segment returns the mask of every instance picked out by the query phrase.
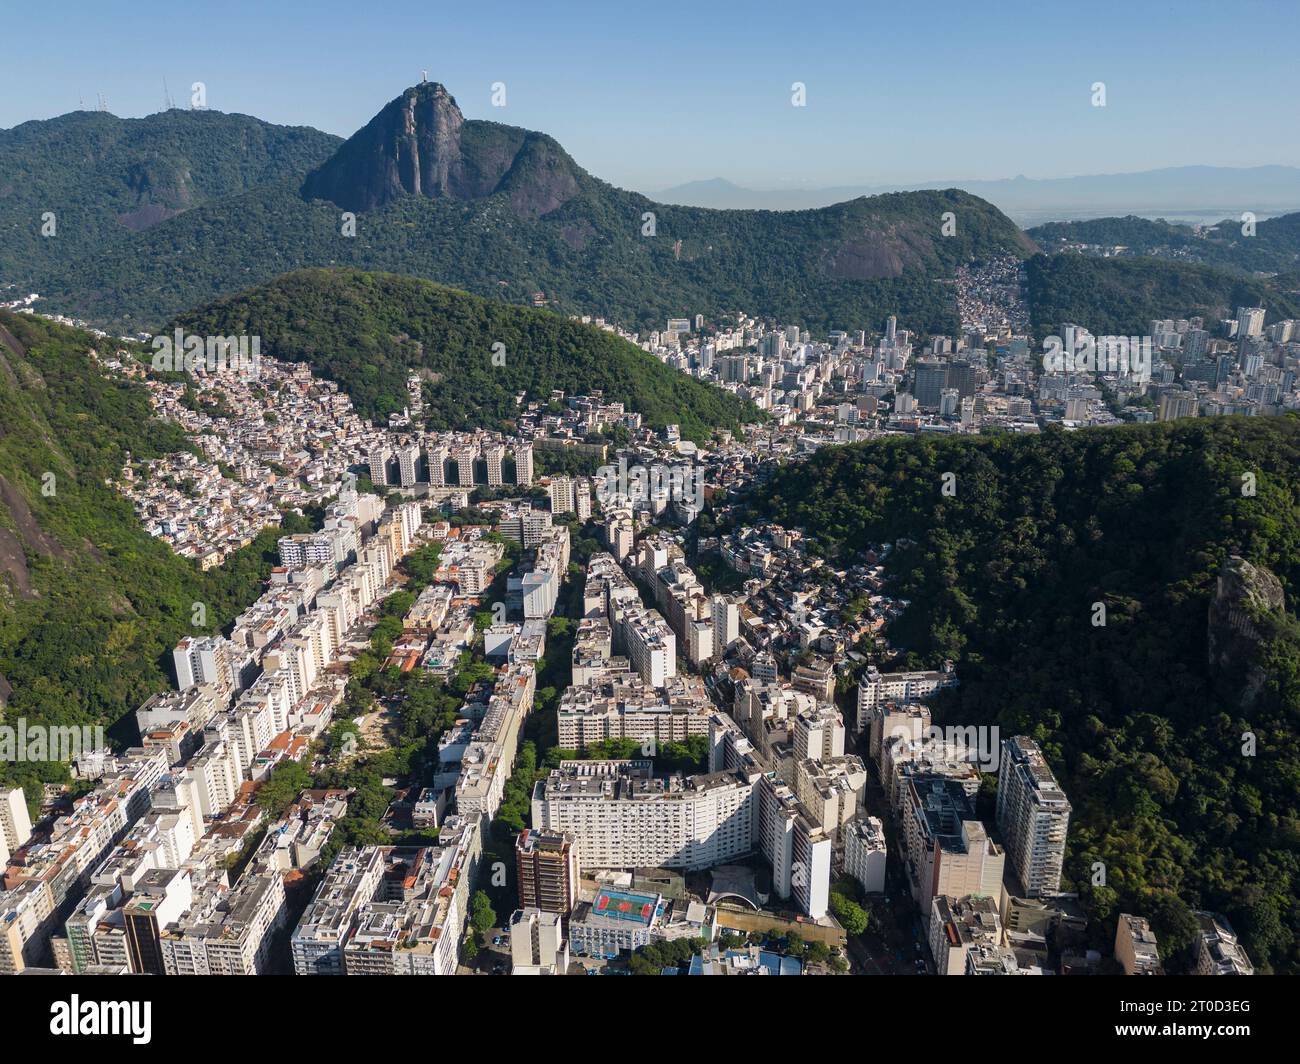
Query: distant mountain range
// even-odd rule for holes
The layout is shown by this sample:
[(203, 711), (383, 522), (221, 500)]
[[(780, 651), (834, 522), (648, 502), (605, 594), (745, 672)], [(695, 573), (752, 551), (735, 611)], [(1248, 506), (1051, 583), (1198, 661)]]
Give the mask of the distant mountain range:
[(1044, 179), (952, 180), (914, 184), (866, 185), (760, 190), (743, 187), (721, 178), (690, 182), (657, 192), (658, 198), (669, 203), (723, 209), (808, 210), (860, 196), (935, 187), (957, 187), (989, 201), (1021, 225), (1131, 214), (1143, 217), (1200, 223), (1238, 217), (1246, 210), (1260, 218), (1300, 210), (1300, 168), (1281, 166), (1249, 167), (1188, 166), (1133, 172)]
[[(121, 331), (154, 328), (180, 311), (303, 266), (343, 266), (412, 274), (512, 302), (542, 302), (560, 311), (593, 313), (641, 327), (661, 326), (668, 316), (758, 311), (820, 331), (830, 328), (878, 328), (888, 314), (898, 314), (916, 330), (953, 330), (958, 323), (949, 281), (962, 263), (1007, 253), (1023, 257), (1036, 250), (1015, 224), (987, 202), (954, 188), (863, 198), (819, 209), (779, 214), (670, 206), (614, 187), (590, 175), (547, 135), (490, 122), (466, 121), (446, 88), (431, 81), (409, 88), (345, 143), (240, 117), (165, 112), (131, 126), (137, 141), (146, 133), (165, 176), (141, 191), (137, 153), (125, 137), (100, 147), (95, 125), (117, 128), (122, 120), (79, 114), (0, 133), (0, 158), (24, 174), (75, 170), (79, 159), (97, 158), (95, 166), (34, 198), (11, 182), (0, 194), (0, 230), (24, 236), (0, 262), (0, 282), (47, 297), (43, 306)], [(197, 180), (205, 164), (229, 171), (219, 189)], [(37, 236), (44, 209), (61, 218), (55, 238)], [(258, 145), (287, 143), (298, 150), (262, 151)], [(943, 235), (944, 217), (952, 214), (956, 233)], [(134, 225), (141, 208), (153, 211)]]
[[(969, 182), (967, 190), (844, 188), (807, 192), (754, 192), (720, 181), (693, 183), (664, 195), (698, 206), (673, 205), (614, 187), (583, 170), (554, 139), (543, 133), (464, 117), (448, 90), (427, 81), (404, 91), (346, 142), (309, 128), (272, 125), (248, 116), (173, 110), (133, 121), (85, 111), (0, 132), (0, 290), (41, 293), (43, 310), (65, 313), (120, 333), (155, 329), (183, 311), (305, 267), (344, 267), (417, 276), (507, 302), (602, 316), (642, 330), (662, 328), (666, 318), (703, 314), (712, 323), (737, 310), (769, 315), (813, 330), (876, 328), (892, 313), (919, 334), (955, 331), (959, 324), (950, 281), (960, 265), (1006, 254), (1025, 259), (1039, 251), (1070, 251), (1089, 244), (1125, 245), (1127, 253), (1211, 265), (1229, 273), (1198, 276), (1197, 306), (1225, 306), (1240, 291), (1239, 273), (1293, 274), (1300, 266), (1300, 214), (1264, 221), (1272, 206), (1300, 205), (1299, 170), (1283, 167), (1199, 167), (1044, 181)], [(1026, 233), (979, 192), (1012, 211), (1054, 200), (1063, 218), (1080, 204), (1113, 211), (1112, 204), (1160, 204), (1172, 216), (1178, 204), (1215, 202), (1214, 220), (1238, 217), (1247, 202), (1259, 219), (1256, 237), (1239, 238), (1234, 224), (1209, 232), (1135, 217), (1048, 224)], [(1178, 299), (1177, 275), (1152, 265), (1126, 266), (1116, 284), (1156, 270), (1132, 312), (1181, 313), (1180, 306), (1153, 307), (1154, 297)], [(1072, 284), (1044, 305), (1079, 307), (1084, 321), (1111, 313)], [(1082, 278), (1080, 270), (1040, 272), (1041, 276)], [(1294, 278), (1282, 277), (1279, 292), (1295, 292)], [(950, 214), (956, 233), (943, 235)]]

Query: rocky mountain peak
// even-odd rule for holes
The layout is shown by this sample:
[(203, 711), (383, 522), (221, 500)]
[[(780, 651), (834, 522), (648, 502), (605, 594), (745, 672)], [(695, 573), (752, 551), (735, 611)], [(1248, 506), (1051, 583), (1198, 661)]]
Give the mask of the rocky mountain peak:
[(559, 145), (544, 135), (492, 122), (467, 121), (449, 91), (439, 82), (423, 82), (404, 91), (340, 148), (336, 155), (306, 177), (302, 191), (307, 199), (327, 199), (348, 210), (363, 211), (379, 208), (404, 195), (463, 201), (481, 199), (500, 191), (508, 191), (511, 208), (522, 217), (536, 217), (555, 209), (577, 192), (579, 170)]

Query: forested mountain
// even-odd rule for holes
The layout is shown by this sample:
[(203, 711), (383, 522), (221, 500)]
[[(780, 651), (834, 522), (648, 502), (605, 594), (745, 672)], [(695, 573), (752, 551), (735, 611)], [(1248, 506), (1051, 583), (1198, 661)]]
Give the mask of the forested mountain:
[[(1121, 911), (1149, 915), (1170, 967), (1186, 965), (1194, 931), (1190, 910), (1208, 907), (1228, 914), (1253, 959), (1281, 971), (1300, 971), (1300, 729), (1300, 633), (1295, 616), (1300, 587), (1300, 418), (1220, 417), (1151, 425), (968, 440), (917, 438), (821, 449), (807, 461), (789, 465), (752, 498), (748, 520), (807, 528), (824, 554), (846, 557), (870, 543), (893, 542), (887, 566), (891, 590), (911, 604), (886, 633), (912, 666), (955, 659), (961, 684), (937, 705), (936, 724), (999, 725), (1003, 737), (1026, 732), (1039, 741), (1073, 804), (1064, 888), (1078, 891), (1101, 922), (1100, 946)], [(941, 491), (946, 473), (955, 474), (956, 495)], [(1104, 865), (1105, 885), (1093, 885), (1095, 863)]]
[[(629, 325), (662, 327), (665, 317), (748, 309), (811, 328), (876, 328), (892, 313), (918, 331), (954, 330), (958, 325), (951, 287), (942, 283), (963, 263), (1007, 252), (1026, 256), (1034, 247), (993, 205), (957, 190), (897, 193), (800, 212), (720, 211), (665, 205), (613, 187), (588, 174), (549, 136), (489, 122), (466, 121), (443, 86), (425, 83), (407, 90), (309, 175), (266, 183), (134, 233), (103, 240), (92, 254), (22, 256), (2, 278), (49, 297), (49, 307), (122, 331), (152, 327), (187, 308), (299, 267), (340, 265), (412, 274), (511, 302), (530, 302), (539, 290), (558, 310), (599, 314)], [(945, 214), (956, 230), (944, 236)]]
[[(205, 603), (210, 631), (228, 622), (258, 595), (270, 568), (277, 530), (272, 530), (219, 568), (205, 573), (144, 532), (129, 502), (108, 481), (118, 478), (128, 452), (135, 463), (192, 446), (182, 430), (154, 419), (142, 385), (107, 374), (89, 353), (112, 359), (117, 345), (41, 319), (0, 311), (0, 719), (50, 725), (114, 725), (153, 692), (170, 687), (170, 648), (192, 628), (193, 603)], [(65, 780), (65, 765), (0, 762), (0, 782), (17, 780), (38, 794), (37, 780)], [(135, 742), (132, 724), (118, 737)]]
[(348, 391), (361, 415), (381, 419), (409, 404), (405, 381), (412, 371), (421, 372), (428, 419), (436, 429), (464, 429), (508, 423), (517, 413), (516, 394), (526, 391), (530, 400), (546, 401), (552, 389), (581, 394), (600, 388), (608, 400), (622, 401), (653, 425), (680, 424), (683, 435), (702, 441), (715, 426), (733, 429), (760, 416), (756, 408), (726, 392), (673, 369), (618, 336), (547, 311), (514, 306), (409, 277), (342, 269), (299, 271), (180, 316), (172, 325), (205, 335), (258, 335), (263, 354), (292, 361), (305, 361)]
[(1300, 269), (1300, 212), (1265, 219), (1255, 223), (1254, 232), (1244, 231), (1242, 218), (1228, 218), (1213, 226), (1199, 230), (1191, 226), (1131, 216), (1103, 218), (1084, 221), (1047, 223), (1028, 230), (1028, 234), (1047, 253), (1073, 245), (1095, 245), (1099, 250), (1124, 247), (1123, 254), (1169, 258), (1250, 272), (1288, 272)]
[(32, 121), (0, 132), (0, 284), (18, 283), (25, 295), (37, 279), (52, 274), (68, 275), (82, 258), (120, 240), (129, 246), (131, 234), (146, 230), (194, 207), (238, 195), (253, 187), (301, 174), (329, 156), (341, 141), (311, 128), (278, 126), (248, 116), (211, 111), (173, 109), (140, 119), (121, 119), (104, 112), (77, 111), (48, 121)]
[(1300, 316), (1300, 287), (1290, 278), (1263, 279), (1196, 264), (1149, 257), (1099, 258), (1073, 253), (1035, 256), (1026, 263), (1027, 294), (1034, 332), (1039, 338), (1054, 333), (1064, 322), (1083, 325), (1096, 335), (1146, 335), (1151, 320), (1201, 315), (1210, 323), (1234, 315), (1240, 306), (1263, 306), (1268, 310), (1267, 322)]

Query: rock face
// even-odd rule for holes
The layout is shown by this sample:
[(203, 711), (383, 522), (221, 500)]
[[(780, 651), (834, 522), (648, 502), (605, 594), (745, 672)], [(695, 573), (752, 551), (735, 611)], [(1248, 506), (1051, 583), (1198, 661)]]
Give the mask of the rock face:
[(381, 207), (404, 195), (472, 202), (505, 191), (512, 209), (519, 217), (536, 218), (555, 210), (579, 191), (582, 172), (552, 137), (497, 123), (465, 120), (452, 95), (439, 83), (426, 82), (409, 89), (382, 109), (373, 120), (340, 147), (335, 155), (306, 177), (301, 193), (308, 199), (326, 199), (349, 211), (366, 211)]
[(1285, 595), (1279, 579), (1270, 571), (1234, 555), (1228, 559), (1218, 577), (1215, 594), (1209, 606), (1207, 639), (1210, 670), (1227, 677), (1241, 677), (1243, 681), (1240, 703), (1244, 709), (1254, 703), (1266, 678), (1257, 661), (1257, 652), (1267, 638), (1267, 623), (1270, 615), (1281, 613), (1285, 607)]

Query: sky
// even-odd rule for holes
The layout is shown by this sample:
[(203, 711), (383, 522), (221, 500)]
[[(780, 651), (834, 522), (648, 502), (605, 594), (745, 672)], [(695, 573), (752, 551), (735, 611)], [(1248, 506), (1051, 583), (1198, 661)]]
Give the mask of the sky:
[[(8, 45), (0, 70), (0, 128), (94, 106), (100, 93), (116, 116), (139, 117), (163, 108), (165, 81), (177, 105), (188, 105), (192, 83), (203, 82), (208, 107), (349, 136), (423, 73), (447, 86), (467, 116), (550, 132), (589, 171), (620, 186), (648, 192), (717, 175), (754, 189), (1127, 172), (1176, 165), (1300, 165), (1300, 111), (1295, 52), (1300, 35), (1300, 4), (1293, 0), (1158, 3), (1138, 0), (950, 2), (657, 0), (653, 3), (478, 0), (405, 2), (110, 0), (23, 4), (5, 0), (0, 15)], [(805, 107), (791, 104), (795, 82), (805, 85)], [(1106, 106), (1092, 105), (1097, 81), (1105, 84)], [(495, 83), (505, 86), (505, 107), (491, 103)]]

